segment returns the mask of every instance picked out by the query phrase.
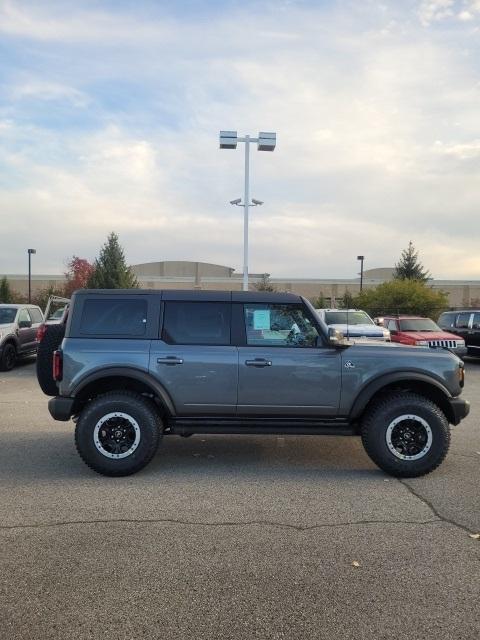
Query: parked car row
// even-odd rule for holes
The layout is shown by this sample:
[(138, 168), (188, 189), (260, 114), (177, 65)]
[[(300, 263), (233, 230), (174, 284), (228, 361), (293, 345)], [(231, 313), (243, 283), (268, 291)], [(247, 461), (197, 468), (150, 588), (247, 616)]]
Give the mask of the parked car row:
[(387, 315), (373, 319), (363, 310), (351, 309), (329, 309), (317, 309), (317, 313), (328, 326), (336, 329), (349, 339), (360, 339), (390, 341), (406, 345), (434, 348), (444, 348), (452, 351), (461, 358), (467, 355), (480, 356), (480, 311), (473, 310), (461, 311), (454, 311), (442, 313), (437, 324), (429, 318), (411, 315)]

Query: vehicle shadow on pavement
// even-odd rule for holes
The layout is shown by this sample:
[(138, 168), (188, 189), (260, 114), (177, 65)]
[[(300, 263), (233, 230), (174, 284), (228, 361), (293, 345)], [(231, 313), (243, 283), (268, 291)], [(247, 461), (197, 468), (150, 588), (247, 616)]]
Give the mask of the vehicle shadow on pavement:
[[(381, 474), (364, 452), (359, 438), (319, 436), (203, 436), (197, 435), (190, 438), (171, 436), (164, 437), (156, 455), (147, 467), (137, 474), (122, 480), (135, 483), (135, 477), (166, 479), (170, 481), (192, 479), (208, 476), (212, 479), (221, 480), (227, 477), (230, 482), (233, 474), (250, 475), (260, 481), (271, 476), (303, 479), (329, 475), (340, 478), (344, 476)], [(5, 434), (0, 452), (0, 481), (58, 480), (69, 478), (101, 477), (86, 466), (75, 451), (73, 428), (71, 432), (51, 433), (45, 432), (22, 434), (17, 433)]]

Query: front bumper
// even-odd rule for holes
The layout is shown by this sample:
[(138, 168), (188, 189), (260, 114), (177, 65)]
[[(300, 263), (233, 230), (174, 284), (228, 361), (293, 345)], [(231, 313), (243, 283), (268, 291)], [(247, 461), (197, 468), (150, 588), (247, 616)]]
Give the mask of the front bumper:
[(48, 403), (48, 408), (51, 415), (55, 420), (62, 421), (68, 421), (75, 412), (75, 399), (73, 398), (57, 396), (50, 399)]
[(466, 400), (456, 397), (458, 398), (450, 398), (449, 401), (453, 418), (452, 424), (457, 425), (469, 414), (470, 410), (470, 403)]
[(466, 346), (464, 347), (459, 347), (450, 349), (452, 352), (460, 358), (462, 359), (467, 355), (468, 349)]

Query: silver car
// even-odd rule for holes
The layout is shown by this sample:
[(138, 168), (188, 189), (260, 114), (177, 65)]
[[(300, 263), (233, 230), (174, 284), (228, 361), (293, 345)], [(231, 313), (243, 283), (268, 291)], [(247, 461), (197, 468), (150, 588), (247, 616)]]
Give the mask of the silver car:
[(27, 304), (0, 304), (0, 370), (5, 371), (11, 370), (15, 365), (18, 358), (36, 354), (38, 347), (37, 335), (37, 330), (44, 321), (43, 313), (38, 306)]

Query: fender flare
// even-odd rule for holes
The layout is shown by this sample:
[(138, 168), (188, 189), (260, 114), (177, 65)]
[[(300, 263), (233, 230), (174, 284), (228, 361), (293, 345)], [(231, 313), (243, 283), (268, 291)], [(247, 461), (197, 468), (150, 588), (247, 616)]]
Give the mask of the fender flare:
[(3, 350), (3, 347), (8, 343), (13, 343), (17, 351), (18, 352), (20, 344), (17, 334), (13, 332), (3, 337), (0, 346)]
[(350, 411), (350, 418), (354, 419), (359, 417), (375, 394), (385, 387), (396, 382), (421, 382), (435, 388), (442, 393), (447, 400), (453, 396), (444, 385), (435, 379), (425, 374), (404, 371), (400, 371), (380, 376), (370, 381), (361, 389), (354, 402)]
[(173, 402), (169, 394), (161, 384), (147, 372), (136, 368), (123, 366), (118, 367), (108, 367), (100, 369), (80, 379), (70, 391), (70, 397), (77, 397), (86, 386), (93, 382), (112, 377), (120, 377), (129, 378), (140, 382), (150, 387), (154, 393), (158, 396), (171, 416), (175, 416), (176, 412)]

